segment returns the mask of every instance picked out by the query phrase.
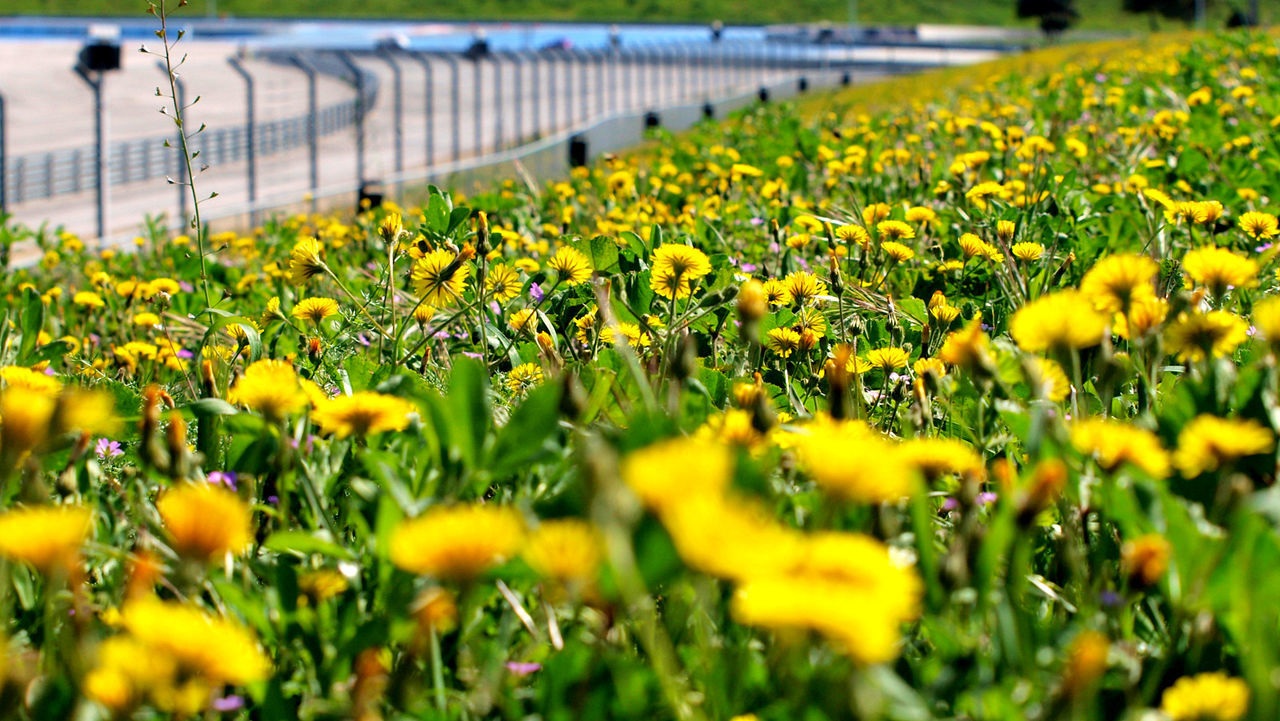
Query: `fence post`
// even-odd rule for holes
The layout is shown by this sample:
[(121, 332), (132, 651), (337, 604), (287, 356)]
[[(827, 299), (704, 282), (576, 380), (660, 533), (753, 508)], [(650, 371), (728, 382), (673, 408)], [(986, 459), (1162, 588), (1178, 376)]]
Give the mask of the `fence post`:
[(568, 50), (563, 50), (561, 56), (564, 65), (563, 69), (564, 77), (564, 91), (563, 96), (564, 114), (565, 118), (564, 127), (572, 126), (573, 122), (573, 109), (574, 105), (573, 98), (573, 54)]
[(493, 85), (494, 91), (493, 105), (494, 109), (494, 144), (493, 151), (497, 152), (501, 150), (503, 143), (503, 124), (504, 116), (503, 107), (504, 103), (503, 72), (502, 56), (498, 53), (493, 53), (489, 56), (493, 63), (494, 79)]
[(307, 76), (308, 92), (308, 109), (307, 132), (309, 156), (309, 193), (311, 197), (311, 212), (315, 212), (318, 206), (317, 196), (319, 187), (318, 164), (318, 121), (317, 72), (311, 64), (300, 56), (294, 54), (290, 59), (293, 65), (303, 72)]
[(478, 55), (471, 58), (473, 63), (473, 110), (474, 138), (475, 142), (474, 155), (478, 156), (482, 154), (483, 146), (483, 126), (481, 120), (483, 116), (482, 64), (482, 57)]
[(363, 73), (348, 52), (339, 50), (336, 54), (340, 61), (353, 75), (353, 84), (356, 94), (355, 107), (357, 166), (357, 182), (358, 186), (364, 186), (366, 180), (365, 161), (365, 86)]
[(524, 123), (523, 110), (523, 94), (524, 90), (523, 67), (524, 63), (519, 54), (514, 52), (503, 56), (510, 60), (512, 65), (514, 101), (512, 111), (512, 122), (513, 144), (519, 145), (523, 138), (522, 132)]
[(95, 131), (95, 179), (96, 229), (99, 240), (104, 239), (106, 234), (109, 196), (105, 174), (109, 149), (106, 144), (106, 121), (103, 107), (102, 94), (103, 76), (98, 72), (94, 78), (83, 66), (77, 65), (74, 70), (84, 82), (89, 85), (93, 93), (94, 101)]
[(7, 159), (5, 103), (4, 95), (0, 92), (0, 216), (4, 216), (7, 212)]
[(424, 75), (424, 90), (425, 98), (424, 102), (425, 124), (425, 147), (426, 167), (432, 167), (434, 160), (434, 115), (433, 92), (433, 73), (428, 56), (424, 53), (408, 52), (407, 56), (422, 67)]
[(254, 80), (236, 56), (228, 57), (228, 62), (231, 66), (245, 81), (246, 89), (246, 134), (247, 190), (248, 194), (250, 225), (257, 226), (257, 191), (256, 141), (257, 131), (255, 113)]
[(403, 94), (402, 71), (390, 50), (384, 49), (378, 54), (392, 70), (393, 82), (394, 143), (395, 153), (394, 165), (397, 177), (396, 183), (398, 189), (400, 186), (404, 168), (403, 160), (404, 156), (403, 129)]
[(591, 51), (596, 67), (597, 89), (596, 107), (598, 116), (603, 117), (607, 112), (606, 98), (608, 82), (606, 76), (606, 63), (608, 51), (604, 49)]
[(589, 114), (590, 84), (590, 58), (586, 50), (575, 52), (575, 55), (581, 62), (579, 70), (579, 92), (580, 96), (579, 119), (585, 121)]
[(448, 53), (438, 53), (438, 57), (450, 67), (451, 96), (451, 115), (452, 119), (451, 126), (452, 157), (455, 162), (461, 158), (461, 125), (460, 68), (458, 59), (455, 55)]
[(532, 80), (531, 89), (531, 113), (533, 120), (531, 133), (530, 137), (539, 137), (542, 129), (541, 98), (542, 77), (541, 60), (537, 52), (528, 52), (520, 55), (519, 57), (528, 61)]

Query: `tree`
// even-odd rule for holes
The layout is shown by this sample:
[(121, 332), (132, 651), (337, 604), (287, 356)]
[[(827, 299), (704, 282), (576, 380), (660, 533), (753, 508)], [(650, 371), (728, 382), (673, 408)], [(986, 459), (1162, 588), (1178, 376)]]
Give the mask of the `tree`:
[(1190, 23), (1196, 19), (1198, 9), (1202, 11), (1208, 0), (1124, 0), (1123, 9), (1128, 12), (1137, 14), (1150, 12), (1153, 26), (1158, 15), (1163, 17)]
[(1048, 36), (1055, 36), (1074, 24), (1079, 15), (1074, 6), (1074, 0), (1018, 0), (1017, 7), (1017, 14), (1019, 18), (1038, 18), (1041, 30)]

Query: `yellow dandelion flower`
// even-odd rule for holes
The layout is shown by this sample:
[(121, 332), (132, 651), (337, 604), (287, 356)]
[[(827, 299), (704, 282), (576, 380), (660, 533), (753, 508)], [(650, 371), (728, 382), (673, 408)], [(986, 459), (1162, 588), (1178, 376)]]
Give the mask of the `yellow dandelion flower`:
[(732, 474), (732, 456), (727, 446), (707, 439), (681, 437), (660, 442), (630, 453), (624, 460), (621, 467), (622, 478), (646, 507), (662, 512), (686, 498), (703, 494), (717, 494), (727, 487)]
[(1101, 259), (1087, 272), (1082, 280), (1080, 290), (1098, 310), (1110, 313), (1127, 313), (1134, 304), (1155, 299), (1154, 280), (1158, 271), (1158, 265), (1150, 257), (1134, 254), (1114, 254)]
[(411, 281), (415, 292), (422, 298), (424, 303), (438, 308), (451, 306), (460, 300), (465, 289), (470, 270), (466, 262), (465, 254), (455, 255), (448, 250), (438, 249), (424, 255), (415, 262), (411, 272)]
[(897, 446), (863, 423), (854, 421), (818, 421), (808, 425), (804, 431), (796, 434), (795, 443), (801, 462), (820, 487), (843, 499), (866, 503), (897, 501), (907, 497), (913, 490), (915, 477), (911, 468)]
[(603, 537), (591, 523), (575, 519), (545, 520), (530, 534), (522, 554), (528, 566), (541, 576), (571, 586), (588, 587), (593, 583), (603, 559)]
[(490, 268), (485, 278), (485, 287), (489, 298), (501, 303), (505, 302), (519, 295), (522, 285), (520, 281), (518, 272), (513, 268), (504, 264), (497, 264)]
[(327, 267), (323, 261), (324, 248), (317, 238), (311, 237), (305, 237), (298, 241), (294, 246), (291, 253), (289, 266), (291, 282), (297, 285), (301, 285), (309, 279), (326, 271)]
[(286, 362), (274, 359), (264, 359), (251, 364), (230, 390), (229, 401), (257, 410), (272, 420), (303, 410), (308, 405), (308, 398), (299, 383), (294, 367)]
[(13, 561), (29, 563), (44, 573), (70, 570), (92, 529), (92, 513), (87, 509), (76, 506), (34, 506), (13, 509), (0, 514), (0, 556)]
[(319, 325), (328, 318), (339, 313), (339, 305), (337, 301), (330, 298), (320, 297), (310, 297), (299, 301), (293, 308), (291, 312), (292, 317)]
[(1107, 317), (1095, 310), (1079, 290), (1069, 289), (1045, 295), (1021, 308), (1014, 315), (1010, 325), (1010, 332), (1019, 347), (1028, 352), (1041, 352), (1051, 350), (1067, 350), (1091, 347), (1101, 342), (1107, 326)]
[(227, 553), (240, 554), (249, 546), (252, 532), (250, 508), (235, 493), (210, 483), (182, 484), (163, 493), (156, 503), (172, 548), (184, 557), (207, 562), (219, 561)]
[(801, 335), (791, 328), (781, 327), (769, 330), (766, 336), (765, 346), (782, 358), (789, 358), (793, 352), (799, 349), (801, 341)]
[(893, 241), (885, 241), (881, 243), (881, 248), (889, 258), (895, 262), (904, 262), (915, 257), (915, 251), (911, 248), (901, 243)]
[(541, 367), (534, 363), (526, 363), (515, 366), (509, 373), (506, 384), (509, 391), (516, 393), (522, 392), (542, 382), (544, 376)]
[(910, 240), (915, 238), (915, 229), (909, 224), (903, 221), (891, 220), (885, 220), (876, 224), (876, 230), (882, 239), (899, 240)]
[(1035, 242), (1021, 242), (1011, 246), (1010, 251), (1014, 257), (1027, 262), (1036, 260), (1042, 257), (1046, 251), (1042, 244)]
[(396, 396), (369, 391), (363, 391), (348, 395), (340, 395), (317, 402), (312, 418), (323, 433), (343, 438), (353, 435), (361, 436), (388, 431), (402, 430), (408, 425), (410, 415), (416, 412), (415, 406), (407, 400)]
[(1208, 287), (1215, 296), (1221, 296), (1231, 287), (1244, 288), (1256, 285), (1259, 269), (1256, 261), (1237, 254), (1227, 249), (1209, 246), (1190, 251), (1183, 257), (1183, 267), (1189, 277), (1197, 284)]
[(438, 506), (429, 509), (421, 516), (401, 522), (392, 532), (389, 551), (392, 562), (401, 569), (420, 575), (429, 575), (442, 580), (463, 580), (473, 578), (513, 557), (524, 543), (524, 523), (515, 509), (494, 505), (471, 504), (450, 507)]
[(1214, 471), (1240, 458), (1270, 452), (1274, 445), (1274, 437), (1271, 431), (1252, 419), (1229, 419), (1206, 415), (1200, 415), (1185, 425), (1178, 435), (1178, 446), (1174, 454), (1174, 462), (1184, 477), (1192, 478), (1206, 472)]
[(1249, 707), (1249, 688), (1242, 679), (1230, 677), (1222, 672), (1211, 672), (1180, 678), (1162, 694), (1160, 711), (1172, 721), (1236, 721), (1244, 717)]
[(1248, 338), (1248, 325), (1243, 319), (1227, 311), (1216, 310), (1205, 313), (1185, 312), (1166, 327), (1164, 334), (1166, 348), (1183, 361), (1198, 362), (1210, 357), (1221, 357), (1230, 354)]
[(590, 278), (592, 270), (587, 257), (577, 250), (568, 246), (561, 246), (547, 263), (547, 267), (557, 272), (561, 282), (571, 286), (585, 282)]
[(1100, 467), (1109, 472), (1113, 472), (1128, 463), (1155, 478), (1164, 478), (1169, 474), (1171, 465), (1170, 457), (1154, 433), (1128, 423), (1100, 418), (1093, 418), (1072, 423), (1070, 430), (1071, 442), (1079, 452), (1092, 455)]
[(1262, 239), (1274, 237), (1280, 232), (1280, 224), (1274, 215), (1263, 212), (1251, 211), (1243, 214), (1239, 219), (1238, 223), (1241, 230), (1254, 239)]

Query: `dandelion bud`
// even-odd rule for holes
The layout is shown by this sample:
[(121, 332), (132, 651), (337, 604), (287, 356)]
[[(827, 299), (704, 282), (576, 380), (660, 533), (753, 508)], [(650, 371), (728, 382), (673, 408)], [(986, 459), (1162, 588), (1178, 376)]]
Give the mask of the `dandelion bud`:
[(750, 279), (740, 286), (737, 299), (737, 311), (740, 319), (744, 324), (759, 321), (768, 311), (767, 297), (762, 283), (755, 279)]
[(478, 211), (476, 218), (476, 226), (475, 230), (476, 236), (475, 246), (477, 253), (486, 254), (489, 249), (489, 237), (490, 233), (487, 215), (484, 211)]
[(307, 338), (307, 349), (308, 357), (313, 364), (319, 364), (322, 352), (322, 343), (320, 338), (316, 337)]
[(1002, 240), (1008, 242), (1014, 237), (1016, 230), (1016, 225), (1013, 221), (1005, 220), (998, 220), (996, 227), (997, 237)]
[(842, 277), (839, 268), (838, 260), (836, 256), (832, 255), (829, 259), (829, 282), (832, 294), (838, 297), (843, 296), (844, 287)]
[(1030, 484), (1019, 504), (1018, 519), (1020, 525), (1027, 526), (1031, 525), (1037, 515), (1050, 506), (1060, 494), (1067, 480), (1067, 468), (1060, 459), (1052, 458), (1041, 462), (1033, 470)]
[(1131, 588), (1140, 589), (1153, 585), (1159, 581), (1167, 571), (1171, 549), (1168, 541), (1158, 534), (1145, 534), (1125, 542), (1121, 550), (1121, 567), (1128, 579)]
[(579, 419), (587, 407), (588, 403), (583, 385), (577, 375), (571, 371), (560, 374), (561, 391), (560, 410), (562, 416), (572, 421)]
[(214, 372), (213, 362), (208, 359), (203, 359), (201, 363), (201, 377), (202, 391), (206, 397), (218, 397)]
[(1070, 697), (1077, 697), (1089, 691), (1106, 670), (1110, 645), (1106, 636), (1096, 631), (1084, 631), (1073, 640), (1067, 652), (1067, 660), (1063, 670), (1062, 683), (1063, 692)]
[(458, 618), (458, 610), (453, 594), (440, 587), (430, 587), (420, 593), (414, 602), (412, 609), (413, 616), (423, 631), (432, 631), (438, 634), (447, 634), (456, 627)]
[(403, 222), (400, 213), (388, 213), (379, 226), (379, 232), (384, 242), (389, 246), (395, 243), (403, 231)]
[(677, 356), (672, 368), (674, 375), (682, 381), (692, 377), (697, 373), (697, 342), (693, 335), (686, 332), (681, 337), (677, 351)]
[(175, 478), (185, 477), (183, 466), (185, 465), (179, 461), (187, 456), (187, 425), (180, 413), (174, 411), (169, 414), (169, 424), (166, 431), (166, 438), (167, 448), (171, 462), (171, 475)]

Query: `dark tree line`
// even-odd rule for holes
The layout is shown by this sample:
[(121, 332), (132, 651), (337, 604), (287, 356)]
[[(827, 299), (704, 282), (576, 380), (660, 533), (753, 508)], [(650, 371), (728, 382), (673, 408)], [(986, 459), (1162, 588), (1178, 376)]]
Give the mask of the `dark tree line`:
[[(1197, 19), (1198, 14), (1207, 10), (1209, 6), (1225, 2), (1232, 10), (1228, 24), (1232, 27), (1256, 25), (1258, 20), (1258, 0), (1249, 0), (1247, 7), (1241, 6), (1231, 0), (1120, 0), (1125, 11), (1137, 14), (1148, 14), (1154, 23), (1157, 16), (1189, 23)], [(1080, 17), (1075, 5), (1075, 0), (1017, 0), (1016, 9), (1018, 18), (1038, 18), (1041, 30), (1047, 35), (1055, 36), (1075, 24)]]

